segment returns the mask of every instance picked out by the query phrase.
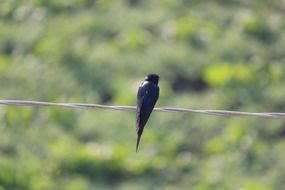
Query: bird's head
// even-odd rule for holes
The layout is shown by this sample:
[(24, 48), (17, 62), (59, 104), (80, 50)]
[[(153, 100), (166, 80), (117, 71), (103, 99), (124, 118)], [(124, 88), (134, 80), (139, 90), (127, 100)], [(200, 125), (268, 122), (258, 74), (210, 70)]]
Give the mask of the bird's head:
[(159, 77), (157, 74), (149, 74), (145, 77), (145, 81), (151, 82), (156, 84), (157, 85), (158, 85)]

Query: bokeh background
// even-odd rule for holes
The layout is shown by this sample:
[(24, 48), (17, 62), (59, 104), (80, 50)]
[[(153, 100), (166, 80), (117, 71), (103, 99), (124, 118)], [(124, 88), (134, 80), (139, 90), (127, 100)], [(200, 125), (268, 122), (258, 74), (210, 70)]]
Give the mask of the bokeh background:
[[(206, 1), (190, 0), (29, 0), (2, 0), (0, 6), (0, 99), (13, 99), (62, 102), (96, 103), (111, 105), (135, 105), (137, 88), (147, 73), (156, 73), (160, 75), (161, 96), (156, 106), (166, 106), (203, 109), (219, 109), (264, 112), (285, 112), (285, 52), (285, 0), (231, 0), (210, 0)], [(285, 121), (280, 119), (249, 117), (222, 117), (175, 113), (153, 113), (142, 138), (139, 152), (135, 154), (135, 113), (107, 110), (85, 110), (61, 108), (0, 106), (0, 190), (74, 190), (105, 189), (130, 190), (136, 189), (251, 190), (266, 190), (285, 189)]]

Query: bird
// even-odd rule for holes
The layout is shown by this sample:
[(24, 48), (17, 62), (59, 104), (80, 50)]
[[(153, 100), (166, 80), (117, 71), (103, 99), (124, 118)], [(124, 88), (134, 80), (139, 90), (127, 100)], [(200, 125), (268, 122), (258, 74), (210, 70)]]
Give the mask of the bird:
[(158, 84), (159, 80), (159, 76), (156, 74), (148, 74), (143, 81), (140, 86), (137, 93), (137, 97), (136, 116), (136, 128), (137, 136), (136, 151), (137, 153), (141, 137), (145, 126), (148, 120), (159, 97), (159, 88)]

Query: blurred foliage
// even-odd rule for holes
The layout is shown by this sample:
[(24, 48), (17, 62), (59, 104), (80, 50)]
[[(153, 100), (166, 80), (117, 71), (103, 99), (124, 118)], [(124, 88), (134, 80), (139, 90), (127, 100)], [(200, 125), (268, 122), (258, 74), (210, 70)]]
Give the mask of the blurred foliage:
[[(2, 0), (0, 4), (0, 99), (17, 99), (62, 102), (100, 103), (114, 105), (135, 105), (137, 88), (147, 73), (158, 73), (161, 77), (161, 95), (157, 106), (167, 106), (206, 109), (227, 109), (247, 111), (285, 111), (285, 65), (285, 44), (284, 1), (274, 0), (270, 1), (224, 0), (203, 1), (191, 0), (164, 0), (160, 1), (138, 0), (33, 0), (26, 1), (11, 0)], [(36, 108), (7, 106), (0, 106), (0, 190), (26, 190), (129, 189), (169, 189), (218, 190), (225, 189), (246, 190), (285, 189), (285, 121), (275, 119), (218, 117), (173, 113), (153, 113), (143, 136), (139, 152), (135, 154), (135, 114), (122, 112), (99, 110), (76, 110), (47, 107)]]

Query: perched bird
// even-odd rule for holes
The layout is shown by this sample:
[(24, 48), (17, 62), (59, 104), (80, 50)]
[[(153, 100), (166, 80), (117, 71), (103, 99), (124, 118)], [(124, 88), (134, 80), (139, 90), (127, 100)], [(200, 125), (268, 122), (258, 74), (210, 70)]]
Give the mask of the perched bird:
[(137, 97), (136, 118), (137, 141), (136, 148), (136, 152), (137, 152), (141, 136), (143, 132), (144, 128), (155, 105), (158, 99), (159, 95), (159, 85), (158, 87), (159, 76), (155, 74), (150, 74), (145, 77), (145, 78), (138, 90)]

